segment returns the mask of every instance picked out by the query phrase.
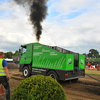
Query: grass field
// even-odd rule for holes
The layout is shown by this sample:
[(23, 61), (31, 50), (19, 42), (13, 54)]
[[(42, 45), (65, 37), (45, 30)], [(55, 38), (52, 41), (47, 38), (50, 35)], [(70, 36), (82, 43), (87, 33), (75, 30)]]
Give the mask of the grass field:
[(93, 70), (85, 69), (85, 73), (87, 74), (94, 75), (100, 75), (100, 71), (96, 70), (98, 69)]

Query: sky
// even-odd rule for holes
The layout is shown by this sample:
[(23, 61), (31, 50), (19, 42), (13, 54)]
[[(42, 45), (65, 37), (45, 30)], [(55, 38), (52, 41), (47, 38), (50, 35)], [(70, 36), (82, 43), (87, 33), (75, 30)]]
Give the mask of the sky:
[[(82, 54), (84, 53), (88, 54), (90, 49), (94, 49), (98, 51), (100, 53), (100, 7), (100, 0), (49, 0), (47, 4), (48, 8), (48, 14), (46, 18), (42, 23), (43, 29), (40, 41), (39, 42), (39, 43), (47, 45), (56, 46), (78, 53)], [(12, 0), (0, 0), (0, 51), (7, 52), (11, 51), (14, 52), (17, 50), (19, 50), (20, 45), (37, 42), (34, 33), (34, 29), (31, 27), (33, 27), (30, 21), (29, 20), (29, 16), (28, 14), (23, 7), (21, 7), (13, 2)]]

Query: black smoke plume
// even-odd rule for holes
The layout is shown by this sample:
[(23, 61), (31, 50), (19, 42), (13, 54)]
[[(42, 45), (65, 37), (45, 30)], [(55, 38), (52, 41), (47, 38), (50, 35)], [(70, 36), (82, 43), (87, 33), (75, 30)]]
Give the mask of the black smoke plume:
[(47, 8), (46, 4), (48, 0), (14, 0), (17, 4), (22, 5), (24, 6), (22, 7), (24, 7), (28, 6), (30, 10), (30, 21), (32, 22), (33, 26), (34, 30), (35, 28), (35, 33), (37, 41), (41, 40), (40, 39), (40, 35), (42, 34), (42, 28), (43, 30), (41, 23), (41, 21), (42, 23), (45, 18), (46, 18), (47, 12)]

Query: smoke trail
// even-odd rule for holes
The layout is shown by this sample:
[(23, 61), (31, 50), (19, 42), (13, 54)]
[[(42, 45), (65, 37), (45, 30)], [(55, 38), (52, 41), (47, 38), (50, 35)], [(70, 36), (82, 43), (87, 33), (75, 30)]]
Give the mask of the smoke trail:
[(34, 30), (35, 28), (35, 33), (37, 41), (41, 40), (40, 39), (40, 35), (42, 34), (42, 28), (41, 21), (42, 23), (45, 18), (46, 18), (47, 12), (47, 8), (46, 4), (48, 0), (14, 0), (17, 4), (22, 5), (24, 6), (22, 7), (24, 7), (28, 6), (30, 9), (30, 21), (32, 22), (33, 26)]

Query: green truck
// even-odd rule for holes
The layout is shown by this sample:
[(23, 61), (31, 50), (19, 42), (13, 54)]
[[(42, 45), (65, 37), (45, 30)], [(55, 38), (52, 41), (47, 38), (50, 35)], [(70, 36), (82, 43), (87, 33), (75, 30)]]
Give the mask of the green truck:
[[(85, 76), (84, 74), (85, 70), (85, 55), (82, 55), (77, 53), (71, 52), (73, 51), (66, 50), (57, 46), (51, 46), (45, 45), (38, 43), (28, 43), (30, 44), (21, 45), (19, 50), (20, 54), (20, 64), (19, 71), (23, 73), (23, 76), (26, 78), (32, 75), (36, 75), (39, 74), (46, 76), (50, 76), (58, 81), (60, 80), (64, 81), (69, 80), (76, 80), (77, 82), (78, 78), (81, 78)], [(78, 67), (79, 69), (81, 72), (78, 71)]]

